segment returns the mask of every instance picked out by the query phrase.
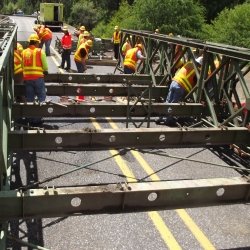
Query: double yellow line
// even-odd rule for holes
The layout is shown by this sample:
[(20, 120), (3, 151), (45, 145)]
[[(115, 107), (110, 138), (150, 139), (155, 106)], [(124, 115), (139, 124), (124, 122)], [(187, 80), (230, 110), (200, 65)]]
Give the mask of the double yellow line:
[[(189, 215), (186, 210), (182, 209), (177, 209), (176, 212), (182, 220), (187, 227), (192, 233), (199, 243), (203, 249), (208, 250), (212, 250), (217, 249), (213, 245), (208, 239), (198, 226)], [(163, 240), (168, 248), (176, 250), (182, 249), (181, 247), (167, 226), (159, 213), (155, 211), (151, 211), (153, 212), (148, 212), (148, 215), (159, 232)], [(134, 174), (129, 168), (126, 163), (119, 154), (117, 150), (110, 150), (111, 155), (116, 155), (114, 159), (118, 165), (122, 172), (128, 178), (126, 178), (128, 182), (135, 182), (136, 179)], [(137, 161), (151, 179), (153, 181), (159, 181), (160, 179), (155, 173), (151, 167), (145, 160), (139, 152), (132, 150), (131, 151), (132, 154)], [(118, 126), (113, 122), (112, 122), (111, 118), (106, 118), (109, 122), (110, 126), (114, 129), (118, 129)], [(97, 119), (91, 118), (93, 124), (96, 129), (101, 129), (101, 126), (95, 121)]]

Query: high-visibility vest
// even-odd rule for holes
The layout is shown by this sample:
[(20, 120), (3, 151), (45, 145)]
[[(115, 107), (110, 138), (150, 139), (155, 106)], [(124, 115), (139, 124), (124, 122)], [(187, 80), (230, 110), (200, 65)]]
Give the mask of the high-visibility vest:
[(135, 70), (136, 68), (136, 63), (138, 60), (136, 55), (138, 50), (138, 48), (131, 48), (133, 49), (129, 49), (126, 54), (124, 61), (124, 66), (125, 66), (131, 69)]
[(23, 72), (22, 61), (22, 56), (16, 49), (14, 52), (14, 72), (15, 76), (17, 74), (19, 74)]
[(50, 29), (46, 28), (42, 28), (42, 30), (41, 28), (38, 34), (40, 40), (44, 40), (44, 41), (52, 39), (52, 31)]
[[(86, 47), (85, 42), (83, 45), (82, 43), (76, 51), (74, 55), (74, 60), (81, 63), (83, 58), (84, 60), (85, 58), (85, 61), (88, 57), (88, 49)], [(86, 56), (84, 58), (81, 57), (80, 52), (81, 49), (85, 49), (86, 51)]]
[(119, 31), (115, 31), (113, 34), (113, 43), (115, 44), (119, 44), (121, 39), (121, 32)]
[(131, 49), (131, 46), (129, 42), (125, 42), (122, 47), (122, 54), (125, 56), (128, 50)]
[(71, 34), (66, 34), (62, 37), (61, 42), (63, 49), (71, 49), (72, 45), (72, 39)]
[(196, 75), (195, 73), (194, 66), (192, 62), (187, 62), (176, 74), (173, 79), (175, 81), (180, 85), (188, 92), (190, 92), (193, 87), (195, 86), (195, 82), (194, 79)]
[(41, 49), (39, 48), (30, 49), (32, 48), (28, 48), (23, 51), (23, 56), (22, 54), (23, 60), (23, 70), (24, 80), (28, 80), (37, 79), (43, 77), (44, 77), (42, 64), (41, 53)]

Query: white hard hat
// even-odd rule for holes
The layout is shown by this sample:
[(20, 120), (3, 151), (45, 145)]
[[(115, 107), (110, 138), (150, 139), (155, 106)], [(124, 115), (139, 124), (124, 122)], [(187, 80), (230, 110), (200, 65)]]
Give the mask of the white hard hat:
[(198, 64), (202, 65), (203, 59), (203, 57), (201, 56), (197, 58), (196, 61)]

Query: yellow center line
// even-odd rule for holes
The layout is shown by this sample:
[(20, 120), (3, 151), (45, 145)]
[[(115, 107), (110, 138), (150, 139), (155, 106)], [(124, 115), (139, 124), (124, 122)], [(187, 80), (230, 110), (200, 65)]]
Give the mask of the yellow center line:
[[(179, 216), (183, 221), (187, 227), (189, 229), (200, 244), (205, 250), (214, 250), (216, 249), (213, 245), (208, 239), (198, 226), (190, 216), (185, 209), (177, 209), (175, 210)], [(159, 181), (160, 179), (158, 176), (151, 167), (141, 155), (138, 151), (131, 150), (132, 155), (133, 155), (138, 162), (145, 171), (152, 181)], [(113, 122), (112, 122), (111, 118), (107, 118), (111, 127), (114, 129), (119, 129), (117, 125)]]
[[(174, 237), (170, 230), (169, 230), (161, 217), (158, 212), (154, 211), (147, 213), (150, 218), (159, 232), (166, 245), (167, 245), (169, 249), (177, 250), (181, 250), (182, 249)], [(128, 182), (136, 182), (136, 180), (135, 176), (131, 170), (129, 168), (126, 163), (122, 158), (121, 156), (117, 155), (119, 153), (117, 150), (109, 150), (111, 154), (116, 156), (113, 158), (117, 161), (116, 162), (125, 176), (127, 176), (127, 178), (126, 178)], [(101, 129), (101, 127), (95, 118), (91, 118), (92, 124), (94, 125), (95, 129)]]

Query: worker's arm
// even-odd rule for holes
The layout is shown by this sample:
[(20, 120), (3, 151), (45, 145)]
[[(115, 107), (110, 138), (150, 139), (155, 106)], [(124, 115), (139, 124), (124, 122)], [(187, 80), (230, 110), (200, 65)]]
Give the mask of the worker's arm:
[(41, 51), (41, 59), (42, 63), (43, 71), (48, 71), (48, 65), (46, 56), (44, 51)]
[(136, 55), (139, 61), (140, 60), (145, 60), (146, 58), (147, 57), (143, 56), (141, 51), (139, 49), (136, 54)]

